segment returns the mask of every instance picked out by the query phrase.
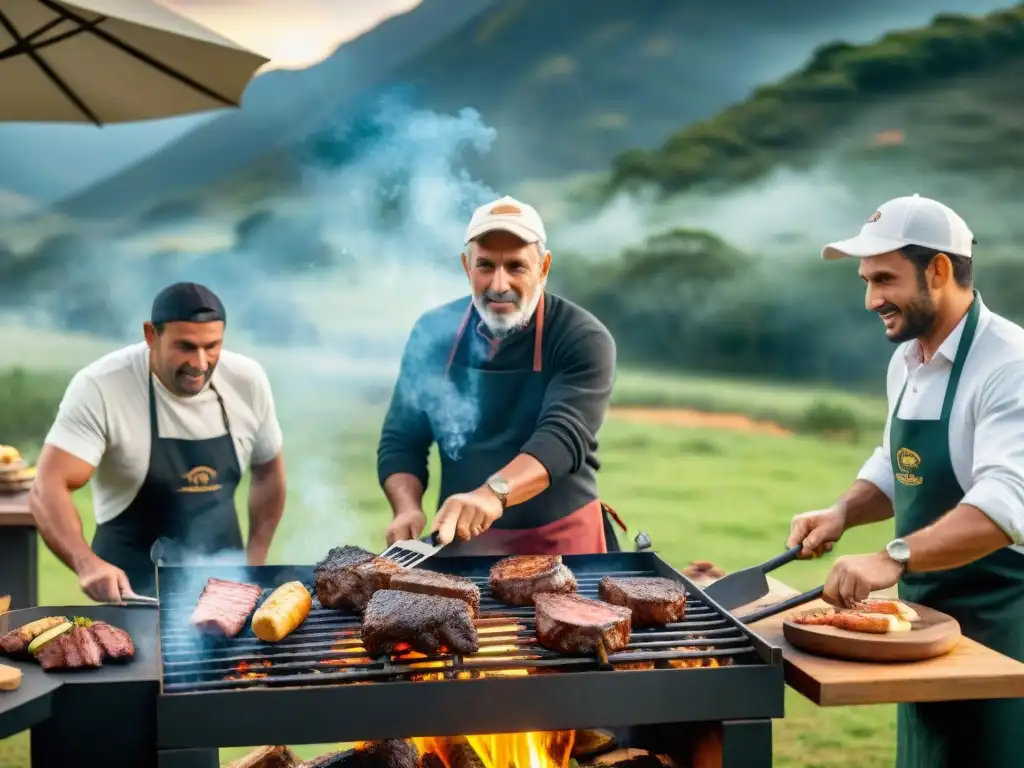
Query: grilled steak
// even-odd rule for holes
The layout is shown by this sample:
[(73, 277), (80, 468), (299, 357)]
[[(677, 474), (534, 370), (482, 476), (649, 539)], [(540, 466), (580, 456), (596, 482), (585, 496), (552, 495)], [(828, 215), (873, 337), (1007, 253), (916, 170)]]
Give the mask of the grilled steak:
[(376, 591), (389, 588), (391, 576), (403, 569), (397, 563), (355, 546), (347, 545), (330, 549), (326, 557), (317, 564), (314, 571), (317, 597), (323, 607), (333, 609), (347, 609), (360, 614)]
[(632, 611), (631, 622), (633, 627), (659, 626), (678, 621), (685, 615), (686, 601), (685, 588), (680, 584), (667, 578), (657, 577), (623, 577), (605, 576), (599, 583), (598, 593), (601, 599), (608, 603), (628, 608)]
[(77, 625), (70, 630), (44, 645), (37, 658), (42, 669), (49, 671), (62, 671), (102, 667), (103, 650), (95, 636), (88, 627)]
[(192, 625), (206, 634), (234, 637), (242, 630), (248, 618), (255, 608), (263, 589), (258, 585), (231, 581), (215, 578), (209, 578), (190, 619)]
[(585, 654), (594, 652), (600, 640), (608, 654), (624, 649), (628, 645), (631, 631), (631, 609), (587, 598), (577, 594), (562, 594), (542, 593), (534, 596), (536, 637), (539, 644), (548, 649), (567, 654)]
[(135, 653), (135, 648), (132, 640), (127, 631), (100, 621), (95, 621), (88, 628), (100, 646), (104, 655), (103, 660), (121, 661), (133, 658)]
[(568, 567), (563, 564), (560, 555), (530, 555), (508, 557), (495, 563), (490, 570), (489, 583), (491, 592), (495, 599), (501, 602), (514, 605), (531, 605), (536, 594), (543, 593), (571, 593), (577, 591), (577, 580)]
[(462, 600), (395, 590), (379, 590), (370, 598), (363, 615), (361, 634), (364, 649), (373, 656), (391, 653), (397, 643), (407, 642), (413, 650), (426, 654), (436, 653), (443, 647), (454, 653), (469, 654), (478, 651), (478, 638), (468, 605)]
[(390, 589), (460, 599), (466, 602), (469, 607), (472, 617), (476, 618), (479, 614), (480, 590), (470, 579), (464, 577), (444, 574), (424, 569), (404, 569), (390, 578)]
[(300, 764), (299, 768), (417, 768), (419, 760), (418, 750), (412, 742), (398, 739), (366, 743), (360, 748), (331, 753)]

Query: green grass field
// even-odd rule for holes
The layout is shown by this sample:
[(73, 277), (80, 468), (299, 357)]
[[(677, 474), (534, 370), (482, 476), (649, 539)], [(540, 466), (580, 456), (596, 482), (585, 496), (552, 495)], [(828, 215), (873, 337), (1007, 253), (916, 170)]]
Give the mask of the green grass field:
[[(632, 424), (612, 418), (601, 433), (601, 495), (624, 516), (633, 536), (640, 528), (650, 534), (659, 553), (678, 568), (695, 559), (709, 559), (729, 571), (763, 561), (783, 549), (792, 514), (828, 504), (850, 481), (871, 447), (870, 441), (830, 441), (805, 436), (789, 437)], [(388, 512), (375, 480), (376, 413), (354, 420), (320, 419), (338, 425), (333, 436), (303, 440), (296, 435), (298, 428), (282, 417), (289, 440), (286, 453), (289, 470), (289, 503), (271, 555), (271, 562), (315, 562), (329, 546), (346, 542), (381, 549)], [(786, 717), (775, 726), (775, 764), (787, 768), (837, 768), (850, 765), (847, 748), (857, 748), (858, 768), (879, 768), (892, 764), (895, 739), (893, 706), (821, 709), (789, 690)], [(795, 414), (823, 396), (816, 390), (779, 392), (733, 383), (665, 380), (663, 394), (643, 398), (666, 404), (755, 412), (763, 418), (779, 407)], [(72, 575), (43, 550), (41, 564), (41, 599), (44, 604), (84, 602)], [(794, 563), (776, 575), (797, 589), (809, 589), (823, 580), (830, 560)], [(839, 546), (840, 553), (877, 549), (892, 534), (889, 525), (851, 531)], [(0, 768), (27, 767), (27, 733), (0, 743)], [(856, 403), (843, 395), (828, 395), (859, 409), (866, 421), (878, 419), (879, 402), (868, 397)], [(638, 399), (627, 394), (653, 385), (625, 376), (616, 398), (634, 404)], [(80, 491), (78, 500), (91, 535), (91, 516), (88, 494)], [(293, 747), (306, 758), (327, 750), (327, 745)], [(249, 750), (222, 750), (224, 763)], [(238, 508), (244, 509), (245, 488), (241, 488)]]

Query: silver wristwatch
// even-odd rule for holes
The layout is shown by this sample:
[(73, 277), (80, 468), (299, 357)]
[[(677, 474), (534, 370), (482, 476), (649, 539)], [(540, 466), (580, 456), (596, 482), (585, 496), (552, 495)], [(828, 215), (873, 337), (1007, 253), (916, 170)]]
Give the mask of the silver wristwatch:
[(903, 573), (905, 574), (910, 560), (910, 552), (909, 547), (903, 538), (895, 538), (886, 545), (885, 550), (889, 557), (901, 565)]
[(505, 509), (510, 489), (508, 482), (498, 474), (493, 474), (486, 482), (487, 487), (499, 498), (503, 510)]

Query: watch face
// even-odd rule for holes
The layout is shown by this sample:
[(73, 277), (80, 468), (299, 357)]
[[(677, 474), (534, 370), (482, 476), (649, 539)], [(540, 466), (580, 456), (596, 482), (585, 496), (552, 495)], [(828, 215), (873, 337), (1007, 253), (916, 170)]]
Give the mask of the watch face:
[(489, 482), (490, 487), (498, 494), (507, 495), (509, 491), (509, 487), (507, 481), (499, 477), (492, 477)]
[(887, 544), (887, 553), (894, 559), (901, 562), (905, 562), (909, 560), (910, 555), (908, 545), (901, 539), (897, 539)]

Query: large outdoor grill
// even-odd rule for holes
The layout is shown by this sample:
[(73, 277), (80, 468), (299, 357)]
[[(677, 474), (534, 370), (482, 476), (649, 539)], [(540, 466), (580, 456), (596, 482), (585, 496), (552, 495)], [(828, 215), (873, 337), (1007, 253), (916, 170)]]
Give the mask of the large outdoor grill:
[(653, 739), (689, 738), (702, 729), (716, 728), (719, 742), (734, 743), (727, 765), (771, 765), (770, 720), (784, 715), (784, 682), (781, 650), (769, 645), (651, 551), (563, 557), (585, 596), (595, 597), (601, 576), (664, 576), (683, 583), (689, 595), (685, 620), (657, 629), (634, 629), (628, 649), (605, 658), (560, 655), (540, 647), (535, 641), (533, 609), (503, 605), (490, 598), (486, 579), (496, 557), (433, 558), (423, 567), (468, 577), (480, 585), (479, 652), (469, 656), (441, 654), (432, 657), (399, 648), (391, 656), (370, 658), (361, 647), (359, 616), (322, 608), (317, 601), (305, 623), (279, 644), (262, 643), (246, 628), (237, 638), (214, 640), (197, 636), (188, 620), (208, 577), (250, 581), (265, 588), (264, 597), (280, 584), (297, 579), (313, 589), (313, 566), (255, 567), (158, 567), (160, 690), (157, 706), (157, 739), (163, 765), (199, 765), (213, 748), (267, 744), (301, 744), (601, 728), (648, 732)]

